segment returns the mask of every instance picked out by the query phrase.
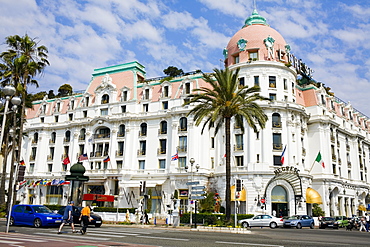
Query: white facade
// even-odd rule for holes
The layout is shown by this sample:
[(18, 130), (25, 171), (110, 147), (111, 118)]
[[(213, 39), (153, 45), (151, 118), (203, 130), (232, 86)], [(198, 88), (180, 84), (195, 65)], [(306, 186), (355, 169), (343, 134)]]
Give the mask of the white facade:
[[(176, 191), (185, 198), (189, 187), (186, 183), (192, 180), (206, 187), (208, 191), (218, 192), (223, 202), (225, 193), (224, 135), (222, 131), (215, 136), (212, 129), (201, 134), (202, 126), (195, 126), (191, 116), (186, 116), (192, 106), (182, 106), (191, 90), (206, 85), (199, 73), (193, 73), (167, 81), (159, 79), (145, 80), (145, 67), (136, 62), (125, 64), (95, 70), (91, 81), (85, 93), (59, 99), (45, 99), (34, 103), (34, 109), (27, 112), (26, 132), (22, 156), (27, 166), (25, 180), (32, 182), (18, 190), (18, 198), (23, 203), (66, 204), (70, 192), (68, 186), (49, 186), (33, 185), (38, 180), (59, 182), (67, 175), (72, 164), (76, 163), (81, 154), (87, 154), (89, 159), (82, 162), (90, 179), (85, 185), (84, 193), (114, 195), (118, 200), (107, 205), (123, 207), (138, 207), (140, 202), (140, 182), (146, 181), (146, 194), (151, 188), (153, 203), (152, 212), (164, 214)], [(332, 96), (319, 85), (307, 84), (297, 85), (297, 71), (302, 72), (303, 65), (295, 66), (283, 38), (254, 12), (244, 27), (230, 41), (224, 52), (226, 65), (232, 69), (240, 68), (240, 83), (249, 86), (259, 85), (263, 96), (272, 98), (272, 102), (259, 102), (269, 118), (265, 128), (256, 133), (245, 124), (245, 132), (233, 124), (232, 133), (232, 177), (244, 180), (239, 213), (270, 213), (282, 211), (283, 215), (312, 213), (312, 203), (323, 201), (320, 205), (328, 216), (362, 214), (368, 202), (367, 198), (369, 191), (368, 170), (370, 158), (369, 119), (351, 106)], [(320, 151), (325, 167), (314, 161)], [(275, 41), (272, 46), (264, 41), (271, 36)], [(285, 162), (281, 166), (280, 159), (285, 147)], [(175, 161), (170, 159), (176, 152), (180, 158)], [(71, 164), (62, 165), (67, 156)], [(194, 158), (195, 162), (191, 170), (190, 158)], [(245, 45), (241, 47), (242, 42), (240, 37), (244, 38)], [(250, 34), (249, 29), (259, 30)], [(103, 162), (108, 156), (111, 161)]]

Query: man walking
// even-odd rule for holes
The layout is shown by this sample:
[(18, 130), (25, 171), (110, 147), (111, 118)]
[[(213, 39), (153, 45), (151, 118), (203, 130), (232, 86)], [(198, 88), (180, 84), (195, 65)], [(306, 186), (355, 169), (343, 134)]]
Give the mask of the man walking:
[(58, 231), (58, 235), (59, 234), (63, 233), (61, 231), (65, 224), (70, 224), (70, 225), (72, 229), (72, 233), (78, 232), (76, 230), (75, 232), (73, 220), (73, 214), (72, 216), (74, 201), (70, 201), (69, 204), (70, 205), (67, 205), (64, 211), (63, 219)]
[(81, 230), (80, 231), (82, 235), (86, 234), (86, 231), (89, 223), (91, 219), (90, 216), (91, 210), (89, 205), (87, 205), (81, 210), (81, 214), (79, 220), (80, 218), (80, 222), (82, 219), (83, 226)]
[(369, 232), (370, 221), (370, 217), (366, 212), (365, 214), (366, 218), (365, 216), (366, 222), (366, 231)]

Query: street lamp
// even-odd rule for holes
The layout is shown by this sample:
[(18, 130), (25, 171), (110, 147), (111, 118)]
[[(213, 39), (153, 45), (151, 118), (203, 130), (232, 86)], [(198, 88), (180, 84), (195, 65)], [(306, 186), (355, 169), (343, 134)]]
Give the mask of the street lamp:
[[(196, 159), (192, 158), (190, 159), (191, 169), (190, 167), (191, 178), (191, 182), (189, 188), (189, 196), (190, 202), (192, 201), (191, 188), (193, 182), (193, 178), (195, 170), (193, 173), (193, 166), (195, 162), (195, 160)], [(190, 204), (190, 228), (192, 225), (192, 209)], [(197, 173), (200, 167), (198, 163), (195, 168)], [(188, 171), (189, 167), (187, 166), (185, 166), (185, 170)]]
[(18, 97), (13, 97), (16, 91), (14, 87), (10, 85), (6, 85), (2, 90), (5, 96), (5, 104), (4, 113), (1, 131), (0, 142), (0, 146), (1, 144), (0, 151), (1, 149), (4, 136), (5, 127), (6, 117), (7, 112), (8, 112), (9, 103), (10, 99), (13, 105), (16, 105), (17, 102), (20, 102), (20, 98)]

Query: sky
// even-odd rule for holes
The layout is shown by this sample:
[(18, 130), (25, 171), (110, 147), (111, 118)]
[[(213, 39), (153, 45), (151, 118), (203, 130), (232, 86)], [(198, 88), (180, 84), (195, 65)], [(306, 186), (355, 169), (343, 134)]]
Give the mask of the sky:
[(259, 14), (266, 18), (269, 25), (280, 33), (291, 47), (291, 52), (314, 70), (313, 79), (324, 83), (339, 99), (350, 103), (356, 109), (370, 118), (370, 109), (368, 105), (370, 93), (370, 1), (364, 0), (257, 0), (254, 5), (254, 0), (76, 0), (0, 0), (0, 51), (6, 51), (5, 37), (17, 34), (21, 36), (27, 34), (49, 49), (49, 65), (41, 77), (37, 77), (39, 88), (30, 88), (33, 93), (52, 90), (56, 93), (59, 87), (64, 84), (70, 84), (74, 91), (85, 90), (90, 81), (94, 69), (135, 61), (144, 65), (148, 78), (164, 76), (163, 70), (170, 66), (176, 66), (186, 72), (200, 69), (204, 72), (211, 72), (215, 68), (221, 68), (222, 51), (232, 36), (244, 25), (245, 19), (251, 15), (255, 5)]

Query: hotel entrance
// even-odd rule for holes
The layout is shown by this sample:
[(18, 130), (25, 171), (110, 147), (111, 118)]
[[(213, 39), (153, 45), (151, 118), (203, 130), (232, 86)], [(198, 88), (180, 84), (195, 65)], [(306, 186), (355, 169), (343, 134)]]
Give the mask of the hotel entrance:
[(272, 210), (271, 214), (274, 215), (274, 213), (276, 217), (279, 217), (288, 216), (289, 212), (287, 196), (287, 192), (282, 186), (278, 185), (274, 187), (271, 193), (271, 202)]

